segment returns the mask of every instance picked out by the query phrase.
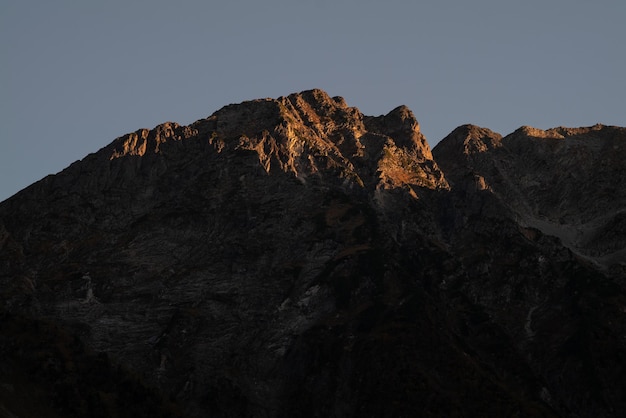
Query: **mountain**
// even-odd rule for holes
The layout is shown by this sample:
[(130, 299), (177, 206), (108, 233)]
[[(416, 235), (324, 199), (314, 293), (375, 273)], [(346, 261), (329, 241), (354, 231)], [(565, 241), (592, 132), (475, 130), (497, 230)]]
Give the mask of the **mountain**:
[(626, 338), (626, 169), (626, 128), (603, 126), (541, 130), (523, 127), (506, 137), (471, 124), (457, 128), (431, 151), (412, 112), (403, 105), (380, 117), (366, 116), (340, 98), (313, 90), (274, 99), (261, 99), (228, 106), (188, 126), (169, 123), (127, 134), (55, 175), (44, 178), (0, 204), (0, 372), (0, 412), (5, 416), (187, 416), (191, 417), (376, 416), (471, 416), (614, 417), (626, 414)]

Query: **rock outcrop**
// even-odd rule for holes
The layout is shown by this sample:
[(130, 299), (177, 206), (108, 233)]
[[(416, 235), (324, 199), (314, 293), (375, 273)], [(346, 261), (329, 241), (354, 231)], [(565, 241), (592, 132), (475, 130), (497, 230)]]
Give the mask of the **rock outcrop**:
[(625, 128), (596, 125), (588, 128), (556, 128), (545, 131), (525, 126), (505, 137), (483, 128), (464, 126), (456, 129), (434, 149), (436, 160), (444, 169), (447, 179), (463, 190), (490, 190), (514, 215), (515, 219), (522, 227), (535, 228), (548, 235), (558, 237), (566, 248), (604, 270), (614, 268), (623, 273), (623, 262), (626, 258), (626, 231), (624, 222), (626, 211), (626, 176), (623, 162), (626, 158)]
[(171, 122), (125, 135), (54, 176), (48, 176), (0, 204), (0, 354), (0, 412), (9, 416), (576, 416), (612, 417), (626, 413), (623, 359), (626, 353), (626, 255), (625, 128), (601, 126), (543, 131), (525, 127), (505, 137), (483, 128), (462, 125), (431, 152), (413, 113), (405, 105), (374, 118), (317, 89), (275, 99), (256, 100), (228, 106), (186, 127)]

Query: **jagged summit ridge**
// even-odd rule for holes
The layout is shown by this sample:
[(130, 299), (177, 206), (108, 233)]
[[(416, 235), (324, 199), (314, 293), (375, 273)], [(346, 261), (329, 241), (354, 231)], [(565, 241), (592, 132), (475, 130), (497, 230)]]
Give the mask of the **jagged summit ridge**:
[[(453, 186), (463, 190), (489, 190), (509, 208), (523, 225), (536, 228), (548, 235), (557, 236), (570, 250), (605, 267), (626, 259), (626, 241), (620, 237), (626, 236), (623, 219), (626, 202), (626, 188), (619, 186), (626, 183), (623, 161), (626, 157), (626, 128), (598, 124), (590, 127), (572, 128), (559, 127), (546, 130), (523, 126), (505, 137), (487, 129), (469, 125), (462, 126), (456, 129), (436, 146), (433, 152), (436, 160)], [(600, 236), (604, 236), (605, 243), (600, 244)], [(611, 229), (614, 233), (606, 234)]]
[(218, 152), (252, 151), (258, 155), (260, 164), (268, 174), (272, 169), (291, 173), (301, 179), (329, 172), (336, 174), (359, 187), (412, 187), (447, 188), (445, 178), (432, 158), (431, 151), (412, 112), (405, 106), (400, 106), (383, 116), (373, 117), (363, 115), (357, 108), (349, 107), (341, 97), (332, 98), (322, 90), (311, 90), (275, 99), (259, 99), (226, 106), (207, 118), (184, 128), (174, 123), (165, 123), (150, 131), (140, 130), (117, 139), (106, 149), (112, 159), (128, 156), (144, 156), (151, 153), (159, 153), (166, 141), (193, 141), (207, 143)]

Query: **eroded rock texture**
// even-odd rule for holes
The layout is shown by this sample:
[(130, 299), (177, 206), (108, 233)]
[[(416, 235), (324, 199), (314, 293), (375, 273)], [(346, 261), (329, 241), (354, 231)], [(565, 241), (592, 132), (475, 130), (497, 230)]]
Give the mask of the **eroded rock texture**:
[(506, 137), (473, 125), (458, 127), (431, 152), (412, 112), (402, 105), (384, 116), (370, 117), (317, 89), (275, 99), (264, 99), (226, 106), (211, 116), (185, 127), (169, 123), (127, 134), (56, 175), (49, 176), (0, 204), (0, 275), (2, 314), (0, 325), (0, 412), (8, 416), (188, 416), (192, 417), (383, 416), (621, 416), (625, 414), (626, 296), (625, 166), (626, 128), (601, 126), (543, 131), (524, 127)]

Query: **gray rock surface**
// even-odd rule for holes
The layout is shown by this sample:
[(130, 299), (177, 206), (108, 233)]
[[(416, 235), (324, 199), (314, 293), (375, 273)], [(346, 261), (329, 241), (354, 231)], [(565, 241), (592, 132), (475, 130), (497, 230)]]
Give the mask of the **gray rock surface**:
[(626, 353), (625, 179), (626, 128), (600, 126), (542, 131), (525, 127), (506, 137), (475, 126), (458, 127), (431, 152), (413, 113), (403, 105), (383, 116), (371, 117), (318, 89), (275, 99), (256, 100), (228, 106), (188, 126), (167, 123), (125, 135), (54, 176), (48, 176), (0, 204), (0, 307), (0, 412), (21, 416), (578, 416), (611, 417), (626, 413), (623, 359)]

